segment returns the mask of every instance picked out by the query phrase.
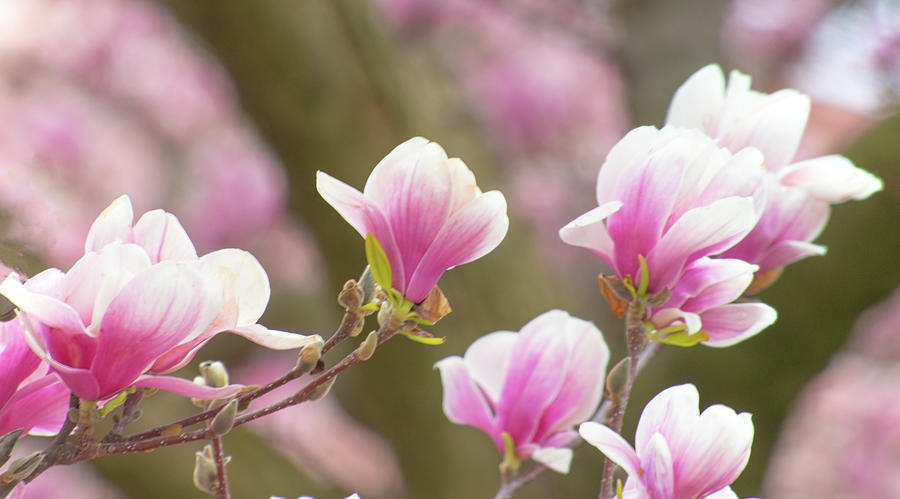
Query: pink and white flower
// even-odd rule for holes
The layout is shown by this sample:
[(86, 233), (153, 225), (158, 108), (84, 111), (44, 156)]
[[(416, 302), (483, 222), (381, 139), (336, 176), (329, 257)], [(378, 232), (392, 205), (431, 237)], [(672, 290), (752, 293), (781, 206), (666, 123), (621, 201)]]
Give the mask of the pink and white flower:
[(737, 414), (731, 408), (721, 405), (713, 405), (699, 413), (699, 395), (694, 385), (686, 384), (668, 388), (657, 395), (645, 406), (637, 426), (634, 448), (618, 434), (605, 426), (594, 422), (583, 423), (578, 430), (587, 442), (601, 450), (605, 455), (628, 473), (623, 498), (688, 499), (735, 497), (728, 487), (741, 473), (749, 459), (754, 430), (750, 413)]
[(69, 402), (69, 391), (56, 375), (49, 371), (49, 366), (34, 354), (29, 347), (21, 330), (18, 319), (0, 323), (0, 436), (17, 429), (23, 429), (26, 434), (51, 435), (57, 432), (66, 418)]
[(505, 199), (499, 191), (481, 192), (472, 173), (459, 158), (448, 158), (441, 146), (418, 136), (398, 146), (375, 166), (362, 193), (321, 171), (317, 173), (317, 190), (363, 237), (372, 232), (383, 248), (391, 265), (393, 286), (410, 301), (419, 302), (426, 297), (446, 270), (481, 257), (493, 250), (504, 238), (509, 225)]
[(672, 127), (640, 127), (629, 132), (610, 152), (598, 175), (597, 186), (598, 206), (560, 229), (560, 236), (564, 242), (589, 249), (600, 256), (620, 279), (629, 277), (636, 286), (639, 282), (641, 256), (646, 260), (649, 273), (648, 294), (655, 294), (666, 288), (673, 289), (688, 266), (700, 258), (721, 253), (746, 236), (756, 223), (764, 201), (762, 155), (751, 147), (732, 154), (699, 131)]
[(85, 255), (67, 272), (50, 268), (21, 284), (14, 274), (0, 284), (0, 292), (18, 306), (24, 332), (36, 354), (47, 360), (71, 390), (82, 399), (101, 400), (131, 386), (154, 386), (199, 398), (215, 395), (213, 390), (176, 378), (149, 376), (144, 373), (168, 373), (186, 364), (203, 344), (219, 332), (231, 331), (271, 348), (297, 348), (317, 338), (267, 329), (256, 323), (268, 303), (269, 289), (265, 272), (251, 254), (235, 249), (220, 250), (198, 258), (189, 238), (175, 217), (158, 209), (145, 214), (132, 226), (133, 211), (127, 195), (114, 201), (93, 224), (85, 242)]
[(499, 331), (487, 335), (475, 341), (467, 350), (464, 357), (452, 356), (437, 362), (444, 388), (443, 407), (446, 415), (453, 423), (470, 425), (480, 429), (490, 436), (501, 453), (505, 450), (503, 434), (508, 433), (514, 444), (516, 456), (521, 459), (532, 458), (559, 472), (567, 473), (573, 453), (565, 445), (575, 437), (573, 426), (590, 418), (594, 413), (602, 395), (604, 375), (610, 353), (601, 333), (592, 323), (573, 317), (561, 310), (553, 310), (539, 316), (524, 326), (520, 332)]

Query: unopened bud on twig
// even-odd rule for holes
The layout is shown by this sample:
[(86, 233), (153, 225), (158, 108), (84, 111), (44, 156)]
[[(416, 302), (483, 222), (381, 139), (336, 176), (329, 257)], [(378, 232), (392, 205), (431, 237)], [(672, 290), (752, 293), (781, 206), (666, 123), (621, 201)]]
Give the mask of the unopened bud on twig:
[(205, 382), (206, 386), (221, 388), (229, 385), (229, 376), (225, 365), (220, 361), (211, 361), (207, 360), (200, 363), (198, 368)]
[(362, 293), (362, 304), (364, 305), (370, 303), (375, 299), (376, 291), (376, 283), (368, 265), (367, 265), (358, 281), (358, 286)]
[(356, 355), (357, 358), (362, 361), (368, 360), (374, 353), (377, 346), (378, 336), (376, 331), (371, 331), (366, 338), (360, 345), (357, 350)]
[(321, 357), (322, 350), (325, 342), (320, 338), (316, 338), (314, 341), (306, 345), (301, 349), (296, 366), (300, 370), (305, 373), (311, 372), (316, 366)]
[(312, 390), (307, 400), (316, 401), (322, 399), (328, 394), (336, 379), (336, 376), (316, 387)]
[(615, 400), (619, 399), (625, 393), (630, 382), (630, 375), (632, 362), (630, 357), (625, 357), (612, 368), (607, 376), (606, 383), (606, 389), (610, 399)]
[[(200, 490), (207, 493), (212, 494), (219, 488), (217, 468), (213, 455), (213, 450), (210, 445), (206, 445), (203, 450), (195, 453), (195, 465), (193, 473), (193, 480), (196, 487)], [(230, 459), (226, 457), (226, 462)]]
[(232, 429), (237, 412), (238, 406), (238, 402), (236, 399), (231, 401), (218, 412), (210, 424), (210, 428), (214, 434), (220, 437), (228, 433)]
[(28, 477), (39, 465), (43, 458), (42, 454), (39, 451), (18, 459), (12, 463), (10, 465), (6, 473), (14, 480), (22, 480)]
[(391, 321), (394, 314), (394, 306), (388, 301), (384, 301), (381, 305), (378, 312), (377, 317), (377, 321), (379, 326), (383, 327)]
[(348, 311), (354, 311), (359, 309), (363, 304), (364, 294), (358, 285), (357, 282), (351, 279), (346, 282), (338, 296), (338, 303)]
[(8, 433), (0, 437), (0, 466), (6, 463), (11, 456), (13, 448), (23, 431), (21, 428)]

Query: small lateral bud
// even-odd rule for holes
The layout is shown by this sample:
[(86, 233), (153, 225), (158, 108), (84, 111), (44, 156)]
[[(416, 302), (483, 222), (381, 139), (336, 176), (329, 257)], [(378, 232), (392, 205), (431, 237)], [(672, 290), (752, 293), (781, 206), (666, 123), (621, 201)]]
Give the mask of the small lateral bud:
[(211, 361), (207, 360), (200, 363), (198, 369), (204, 380), (206, 385), (212, 387), (221, 388), (229, 385), (229, 376), (225, 365), (220, 361)]
[(232, 429), (237, 412), (238, 406), (238, 401), (235, 399), (226, 404), (216, 415), (210, 424), (210, 428), (214, 434), (220, 437), (228, 433)]
[(308, 400), (312, 401), (316, 401), (322, 399), (328, 394), (336, 379), (336, 376), (335, 376), (313, 389), (308, 398)]
[(356, 281), (351, 279), (347, 281), (338, 296), (338, 303), (349, 311), (354, 311), (359, 309), (363, 304), (364, 297), (363, 292), (359, 287)]
[(356, 356), (359, 360), (364, 361), (372, 357), (377, 346), (378, 336), (376, 331), (371, 331), (363, 342), (361, 343), (356, 352)]
[(17, 460), (11, 463), (7, 471), (13, 479), (22, 480), (28, 477), (39, 465), (43, 458), (42, 454), (38, 451)]
[(384, 301), (381, 305), (378, 312), (377, 317), (377, 321), (379, 326), (383, 327), (391, 321), (394, 313), (394, 306), (388, 301)]
[(211, 445), (206, 445), (203, 450), (195, 453), (195, 466), (193, 472), (193, 480), (196, 487), (200, 490), (207, 493), (212, 494), (218, 489), (218, 477), (216, 464), (213, 455), (213, 451)]
[(667, 287), (656, 294), (648, 298), (646, 302), (647, 306), (651, 308), (656, 308), (662, 306), (671, 296), (671, 290)]
[[(191, 403), (195, 406), (201, 408), (206, 408), (208, 404), (206, 400), (191, 398)], [(197, 376), (193, 377), (193, 383), (200, 386), (207, 386), (206, 382), (203, 376)]]
[(301, 371), (305, 373), (311, 372), (316, 366), (321, 357), (322, 350), (325, 342), (320, 338), (316, 338), (314, 341), (306, 345), (301, 349), (296, 366)]
[(358, 286), (362, 293), (362, 304), (364, 305), (374, 301), (376, 294), (376, 283), (368, 265), (367, 265), (358, 281)]
[(0, 467), (7, 462), (11, 456), (13, 448), (23, 432), (22, 428), (8, 433), (0, 437)]
[(607, 376), (606, 383), (606, 389), (611, 399), (615, 400), (624, 395), (630, 382), (630, 374), (632, 361), (630, 357), (626, 357), (621, 360), (612, 368)]

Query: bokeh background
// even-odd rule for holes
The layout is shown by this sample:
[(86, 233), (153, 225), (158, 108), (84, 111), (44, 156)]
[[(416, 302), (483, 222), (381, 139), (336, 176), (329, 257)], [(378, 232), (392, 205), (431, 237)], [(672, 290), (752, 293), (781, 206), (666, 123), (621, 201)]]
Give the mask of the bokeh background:
[[(33, 273), (49, 265), (69, 268), (93, 217), (119, 193), (131, 194), (138, 213), (159, 206), (180, 216), (201, 253), (229, 245), (250, 249), (268, 270), (274, 293), (263, 322), (270, 327), (328, 336), (341, 317), (335, 298), (345, 279), (356, 277), (365, 265), (362, 240), (315, 192), (314, 173), (320, 169), (359, 188), (376, 162), (405, 138), (422, 134), (467, 162), (484, 190), (501, 189), (509, 200), (512, 223), (507, 239), (489, 256), (448, 273), (440, 283), (455, 311), (430, 330), (448, 341), (433, 348), (399, 339), (379, 349), (373, 359), (342, 374), (326, 401), (280, 414), (269, 423), (237, 430), (225, 440), (235, 498), (308, 495), (328, 499), (359, 491), (365, 499), (492, 497), (498, 485), (498, 456), (490, 440), (475, 429), (449, 424), (441, 410), (441, 387), (434, 361), (463, 351), (479, 336), (498, 329), (516, 330), (541, 312), (560, 307), (600, 325), (616, 359), (623, 354), (621, 328), (602, 300), (595, 281), (602, 261), (557, 239), (557, 228), (594, 205), (593, 180), (609, 147), (634, 125), (662, 125), (670, 96), (686, 77), (711, 61), (752, 73), (757, 90), (796, 86), (814, 95), (814, 110), (804, 154), (842, 153), (884, 179), (885, 189), (868, 200), (837, 206), (820, 242), (829, 254), (795, 263), (761, 298), (779, 310), (778, 322), (758, 336), (729, 349), (667, 347), (637, 381), (624, 433), (630, 439), (641, 406), (664, 387), (691, 381), (700, 388), (702, 406), (719, 403), (752, 413), (757, 433), (749, 465), (734, 487), (741, 496), (813, 497), (762, 483), (777, 437), (800, 392), (848, 341), (855, 319), (900, 284), (900, 120), (893, 116), (900, 64), (900, 17), (895, 2), (859, 2), (879, 28), (841, 33), (883, 36), (885, 46), (871, 47), (851, 37), (828, 46), (818, 27), (841, 5), (827, 1), (784, 2), (540, 0), (261, 0), (256, 2), (93, 0), (76, 6), (59, 1), (39, 0), (0, 6), (0, 129), (2, 259), (7, 265)], [(77, 489), (92, 497), (205, 497), (190, 484), (196, 444), (59, 471), (47, 490), (34, 488), (34, 497), (71, 497)], [(270, 355), (242, 339), (218, 337), (196, 357), (226, 360), (236, 382), (270, 380), (293, 366), (291, 355)], [(568, 477), (547, 473), (521, 490), (516, 498), (596, 497), (602, 457), (594, 448), (581, 447)], [(150, 401), (136, 429), (192, 412), (189, 402), (161, 394)], [(878, 63), (848, 71), (841, 63), (872, 56)], [(346, 344), (325, 359), (332, 364), (352, 347)], [(888, 323), (886, 337), (900, 340), (900, 327)], [(847, 56), (827, 47), (857, 47), (861, 52)], [(89, 473), (107, 491), (87, 489)], [(832, 418), (829, 431), (840, 432), (843, 420)]]

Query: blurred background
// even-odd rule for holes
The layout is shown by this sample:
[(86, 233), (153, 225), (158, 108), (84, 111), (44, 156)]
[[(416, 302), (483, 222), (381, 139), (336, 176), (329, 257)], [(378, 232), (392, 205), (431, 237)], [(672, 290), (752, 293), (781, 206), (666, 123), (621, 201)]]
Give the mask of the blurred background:
[[(779, 321), (755, 338), (728, 349), (667, 347), (637, 382), (623, 433), (630, 440), (641, 406), (662, 388), (690, 381), (700, 388), (702, 407), (718, 402), (752, 414), (757, 432), (749, 465), (733, 488), (741, 496), (900, 498), (900, 441), (896, 388), (900, 382), (900, 299), (893, 299), (853, 329), (857, 317), (900, 285), (900, 119), (895, 117), (900, 86), (900, 5), (896, 2), (664, 0), (456, 0), (262, 0), (254, 2), (100, 0), (0, 2), (0, 210), (1, 260), (32, 275), (49, 265), (66, 269), (76, 260), (91, 220), (122, 192), (132, 196), (137, 214), (159, 206), (178, 215), (201, 254), (225, 246), (253, 251), (270, 275), (274, 294), (262, 323), (274, 328), (329, 336), (341, 318), (336, 293), (365, 266), (362, 239), (315, 192), (314, 173), (318, 168), (360, 189), (376, 161), (409, 136), (424, 135), (469, 164), (483, 190), (500, 189), (507, 195), (512, 223), (507, 239), (489, 256), (448, 273), (440, 282), (455, 311), (430, 330), (447, 344), (430, 347), (399, 339), (378, 350), (373, 359), (342, 374), (329, 397), (236, 430), (225, 442), (235, 498), (312, 495), (320, 499), (341, 498), (357, 490), (364, 499), (494, 497), (499, 457), (489, 438), (475, 429), (450, 424), (441, 412), (441, 387), (434, 361), (463, 351), (479, 336), (499, 329), (516, 330), (543, 311), (558, 307), (599, 324), (616, 358), (623, 354), (622, 328), (601, 298), (595, 276), (605, 270), (599, 258), (559, 241), (557, 228), (594, 206), (594, 179), (608, 149), (630, 128), (644, 124), (661, 126), (671, 94), (691, 73), (711, 62), (749, 72), (758, 91), (792, 86), (812, 95), (814, 105), (801, 156), (841, 153), (884, 179), (885, 189), (868, 200), (835, 207), (831, 221), (818, 241), (829, 253), (794, 264), (760, 297), (779, 311)], [(29, 488), (30, 497), (205, 497), (190, 484), (195, 444), (53, 470)], [(180, 374), (191, 378), (199, 360), (222, 359), (238, 383), (273, 380), (294, 365), (292, 354), (271, 354), (241, 339), (219, 336)], [(602, 455), (583, 445), (568, 476), (547, 473), (521, 490), (516, 498), (596, 497)], [(193, 412), (189, 402), (159, 393), (134, 428), (150, 427)], [(325, 359), (333, 364), (353, 346), (345, 344)]]

